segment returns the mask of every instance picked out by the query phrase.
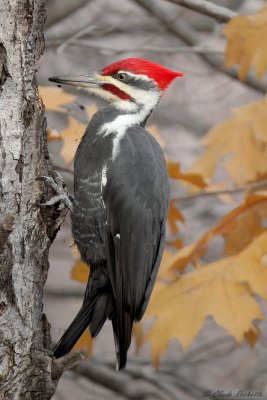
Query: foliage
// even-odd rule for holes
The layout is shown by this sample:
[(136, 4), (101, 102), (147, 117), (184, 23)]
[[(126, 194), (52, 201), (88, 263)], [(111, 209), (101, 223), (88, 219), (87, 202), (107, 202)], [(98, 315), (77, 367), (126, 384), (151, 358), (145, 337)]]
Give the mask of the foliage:
[(263, 99), (249, 104), (234, 110), (232, 117), (214, 127), (205, 137), (203, 141), (207, 147), (204, 153), (191, 168), (192, 172), (196, 171), (202, 174), (206, 179), (214, 176), (218, 164), (222, 163), (230, 177), (235, 183), (240, 184), (250, 182), (265, 177), (267, 172), (267, 166), (266, 162), (267, 154), (267, 137), (266, 133), (267, 113), (267, 99), (265, 96)]
[(267, 69), (266, 43), (265, 39), (267, 34), (267, 6), (263, 6), (265, 7), (255, 15), (251, 16), (239, 16), (231, 20), (226, 26), (224, 32), (228, 40), (225, 56), (225, 63), (227, 67), (235, 65), (239, 65), (239, 76), (240, 80), (244, 80), (252, 64), (255, 69), (256, 75), (262, 79)]
[[(172, 199), (168, 218), (169, 234), (168, 247), (165, 251), (156, 286), (146, 315), (155, 319), (149, 330), (144, 334), (140, 326), (135, 327), (135, 336), (138, 347), (145, 341), (150, 341), (154, 362), (158, 363), (160, 355), (164, 352), (170, 340), (176, 338), (185, 350), (189, 347), (208, 317), (212, 317), (216, 323), (222, 327), (239, 342), (246, 340), (251, 346), (255, 343), (260, 332), (256, 322), (264, 318), (258, 299), (267, 301), (267, 232), (266, 228), (267, 208), (267, 191), (256, 189), (264, 186), (267, 173), (267, 97), (235, 110), (230, 118), (220, 123), (208, 132), (204, 139), (205, 150), (188, 172), (182, 172), (180, 163), (168, 161), (169, 175), (175, 185), (181, 185), (202, 195), (220, 186), (213, 180), (218, 169), (225, 169), (229, 178), (227, 182), (218, 183), (233, 192), (243, 190), (244, 194), (241, 204), (235, 204), (232, 210), (220, 220), (194, 243), (184, 245), (178, 225), (186, 223), (185, 217), (177, 206), (177, 201)], [(267, 35), (267, 7), (253, 16), (240, 16), (232, 19), (226, 26), (224, 30), (227, 41), (225, 56), (226, 66), (238, 65), (239, 76), (242, 81), (252, 65), (259, 79), (263, 77), (267, 70), (267, 41), (261, 39)], [(74, 118), (66, 116), (67, 124), (61, 133), (49, 130), (49, 140), (62, 139), (61, 155), (67, 164), (71, 166), (76, 148), (86, 126)], [(74, 101), (74, 97), (58, 89), (47, 87), (40, 90), (48, 110), (61, 113), (65, 112), (64, 105)], [(203, 264), (203, 257), (216, 236), (224, 239), (224, 251), (225, 257), (207, 264)], [(85, 283), (88, 276), (88, 267), (78, 260), (75, 264), (71, 273), (71, 278)], [(86, 344), (90, 353), (92, 345), (91, 340), (82, 337), (80, 348)], [(156, 127), (152, 126), (150, 131), (164, 148)], [(95, 113), (96, 107), (86, 108), (88, 117)], [(217, 202), (224, 200), (218, 191)]]

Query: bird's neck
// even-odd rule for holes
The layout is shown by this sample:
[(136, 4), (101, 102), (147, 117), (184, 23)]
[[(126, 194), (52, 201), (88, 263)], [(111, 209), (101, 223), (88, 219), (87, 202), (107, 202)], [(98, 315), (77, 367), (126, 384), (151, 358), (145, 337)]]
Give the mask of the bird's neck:
[(144, 127), (149, 117), (159, 101), (160, 96), (157, 92), (156, 95), (145, 98), (142, 102), (129, 104), (129, 102), (122, 101), (115, 103), (111, 104), (99, 111), (99, 113), (102, 117), (103, 124), (99, 132), (100, 134), (102, 133), (106, 134), (119, 131), (126, 128), (139, 125)]
[(128, 120), (129, 125), (140, 125), (144, 126), (147, 120), (158, 103), (160, 99), (160, 93), (157, 91), (151, 91), (147, 92), (143, 91), (139, 98), (137, 98), (135, 102), (125, 101), (121, 101), (114, 103), (114, 107), (122, 112), (125, 116), (124, 121)]
[(101, 131), (98, 133), (104, 133), (105, 135), (109, 133), (121, 131), (123, 129), (127, 129), (128, 127), (140, 125), (145, 126), (147, 120), (153, 110), (152, 109), (148, 111), (144, 110), (139, 110), (128, 112), (123, 111), (116, 109), (114, 113), (114, 119), (103, 124)]

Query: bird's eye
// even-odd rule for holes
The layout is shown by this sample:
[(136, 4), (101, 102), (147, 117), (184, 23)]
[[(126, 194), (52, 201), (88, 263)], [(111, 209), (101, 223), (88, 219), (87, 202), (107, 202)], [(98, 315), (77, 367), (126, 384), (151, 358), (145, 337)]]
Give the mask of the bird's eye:
[(118, 77), (120, 81), (125, 81), (126, 79), (126, 74), (122, 73), (120, 73), (119, 72)]

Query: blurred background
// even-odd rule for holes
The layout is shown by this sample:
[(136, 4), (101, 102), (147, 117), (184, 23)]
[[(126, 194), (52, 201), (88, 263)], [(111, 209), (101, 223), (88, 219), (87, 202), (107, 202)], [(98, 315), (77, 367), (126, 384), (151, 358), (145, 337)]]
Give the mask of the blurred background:
[[(149, 59), (172, 69), (184, 72), (185, 77), (174, 82), (163, 97), (158, 107), (149, 120), (149, 126), (153, 126), (169, 160), (179, 162), (184, 170), (191, 166), (202, 150), (201, 140), (211, 127), (228, 116), (231, 109), (261, 98), (266, 88), (265, 83), (251, 79), (243, 83), (223, 67), (225, 40), (222, 30), (224, 26), (215, 19), (163, 0), (127, 0), (121, 1), (89, 0), (47, 0), (48, 16), (45, 31), (46, 47), (40, 62), (38, 79), (41, 86), (49, 86), (49, 76), (85, 73), (98, 70), (116, 60), (131, 57), (140, 57)], [(255, 347), (251, 348), (246, 344), (239, 345), (209, 318), (188, 351), (184, 352), (177, 341), (173, 340), (162, 358), (158, 371), (153, 368), (149, 342), (136, 351), (135, 340), (131, 346), (127, 371), (119, 374), (114, 372), (115, 356), (111, 325), (107, 322), (99, 335), (95, 340), (91, 356), (77, 367), (62, 376), (54, 400), (70, 400), (74, 398), (81, 400), (110, 399), (175, 399), (190, 400), (203, 398), (203, 391), (259, 390), (267, 400), (267, 336), (262, 334)], [(50, 323), (53, 342), (57, 341), (72, 320), (81, 305), (85, 285), (71, 279), (70, 274), (74, 261), (70, 245), (71, 239), (70, 222), (68, 217), (60, 230), (50, 252), (50, 270), (45, 288), (44, 309)], [(230, 203), (218, 202), (213, 196), (187, 199), (178, 204), (186, 219), (186, 226), (181, 228), (185, 243), (190, 243), (198, 238), (232, 207)], [(68, 116), (72, 116), (83, 124), (89, 122), (84, 107), (100, 107), (104, 104), (98, 99), (93, 99), (67, 88), (67, 92), (75, 96), (75, 100), (64, 106), (66, 113), (47, 111), (48, 127), (60, 132), (69, 124)], [(67, 165), (61, 154), (62, 141), (51, 140), (48, 145), (55, 164), (64, 178), (70, 192), (72, 191), (72, 163)], [(264, 4), (261, 0), (220, 0), (212, 1), (239, 14), (254, 13)], [(220, 251), (219, 243), (215, 243), (208, 255), (208, 261), (215, 259)], [(173, 197), (184, 193), (185, 188), (176, 184), (172, 186)], [(267, 332), (264, 321), (261, 330)], [(208, 392), (206, 398), (211, 398)]]

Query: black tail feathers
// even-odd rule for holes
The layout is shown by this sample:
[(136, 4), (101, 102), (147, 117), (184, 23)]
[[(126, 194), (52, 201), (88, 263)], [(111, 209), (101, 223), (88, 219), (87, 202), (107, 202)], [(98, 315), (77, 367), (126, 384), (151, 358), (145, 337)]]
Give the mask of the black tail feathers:
[(87, 327), (89, 327), (92, 337), (96, 336), (98, 334), (107, 318), (110, 317), (113, 310), (113, 302), (111, 298), (109, 293), (105, 292), (98, 292), (95, 296), (90, 298), (90, 302), (85, 300), (80, 310), (69, 327), (64, 334), (56, 346), (53, 351), (55, 357), (59, 358), (69, 353)]
[(84, 303), (76, 316), (73, 321), (60, 340), (56, 346), (53, 351), (55, 358), (59, 358), (69, 353), (82, 334), (91, 322), (93, 308), (93, 304), (88, 305)]
[(113, 329), (117, 360), (117, 371), (125, 368), (127, 361), (127, 352), (131, 343), (131, 337), (133, 322), (133, 318), (130, 313), (125, 312), (122, 307), (114, 304), (114, 298), (111, 290), (103, 291), (103, 290), (88, 296), (90, 300), (85, 300), (79, 312), (54, 349), (53, 353), (55, 358), (59, 358), (69, 353), (87, 327), (89, 327), (92, 337), (97, 336), (101, 329), (107, 318), (112, 319)]
[(116, 353), (117, 361), (117, 371), (125, 368), (127, 361), (127, 352), (130, 346), (131, 342), (131, 338), (133, 322), (132, 316), (129, 313), (123, 312), (121, 313), (117, 313), (113, 316), (112, 321), (114, 337)]

